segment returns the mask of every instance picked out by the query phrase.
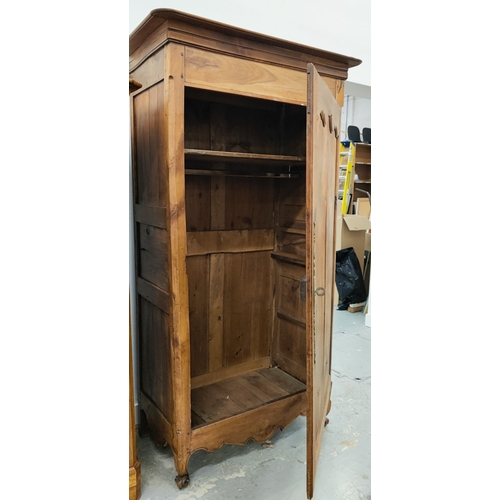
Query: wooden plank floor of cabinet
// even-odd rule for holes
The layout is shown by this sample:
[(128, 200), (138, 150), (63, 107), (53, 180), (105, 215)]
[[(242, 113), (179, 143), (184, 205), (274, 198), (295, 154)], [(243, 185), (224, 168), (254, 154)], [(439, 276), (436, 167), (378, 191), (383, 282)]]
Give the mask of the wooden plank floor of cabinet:
[(227, 379), (219, 382), (193, 389), (191, 394), (192, 416), (192, 427), (196, 428), (225, 419), (305, 391), (307, 386), (278, 368), (266, 368)]

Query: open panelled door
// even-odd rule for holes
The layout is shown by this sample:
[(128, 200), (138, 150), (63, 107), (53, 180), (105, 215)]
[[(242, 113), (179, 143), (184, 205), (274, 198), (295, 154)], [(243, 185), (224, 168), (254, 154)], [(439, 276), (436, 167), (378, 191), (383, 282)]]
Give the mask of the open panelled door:
[(331, 353), (334, 299), (335, 246), (336, 176), (338, 165), (339, 132), (341, 113), (341, 109), (324, 80), (320, 76), (313, 65), (309, 64), (307, 70), (307, 169), (306, 208), (306, 319), (307, 341), (307, 380), (308, 402), (307, 425), (307, 498), (312, 499), (315, 477), (318, 463), (325, 420), (330, 408), (331, 378)]

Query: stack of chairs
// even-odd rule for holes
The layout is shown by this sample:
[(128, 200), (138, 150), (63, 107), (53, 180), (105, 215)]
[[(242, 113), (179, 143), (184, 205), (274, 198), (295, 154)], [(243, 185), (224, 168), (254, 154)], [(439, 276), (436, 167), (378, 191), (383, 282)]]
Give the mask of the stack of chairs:
[(348, 140), (355, 142), (362, 142), (366, 143), (371, 144), (371, 128), (363, 128), (362, 133), (363, 140), (361, 140), (361, 135), (359, 127), (352, 125), (348, 127)]

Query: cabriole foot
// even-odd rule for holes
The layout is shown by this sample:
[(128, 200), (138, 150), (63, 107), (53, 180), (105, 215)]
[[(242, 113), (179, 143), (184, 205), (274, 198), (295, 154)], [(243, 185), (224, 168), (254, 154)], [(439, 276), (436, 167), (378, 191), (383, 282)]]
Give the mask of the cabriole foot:
[(182, 476), (177, 476), (175, 479), (176, 484), (179, 489), (182, 489), (188, 485), (190, 481), (189, 474)]

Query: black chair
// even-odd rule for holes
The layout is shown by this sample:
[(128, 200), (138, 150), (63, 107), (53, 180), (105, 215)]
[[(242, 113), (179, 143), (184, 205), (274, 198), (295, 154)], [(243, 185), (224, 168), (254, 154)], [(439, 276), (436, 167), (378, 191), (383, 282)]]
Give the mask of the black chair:
[(362, 132), (363, 138), (363, 142), (366, 143), (371, 144), (371, 128), (363, 128)]
[(356, 126), (351, 126), (348, 126), (348, 138), (350, 141), (357, 142), (361, 142), (360, 133), (360, 129)]

